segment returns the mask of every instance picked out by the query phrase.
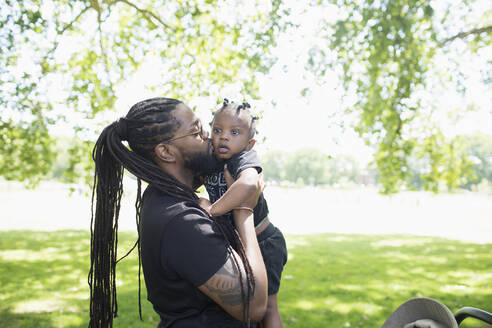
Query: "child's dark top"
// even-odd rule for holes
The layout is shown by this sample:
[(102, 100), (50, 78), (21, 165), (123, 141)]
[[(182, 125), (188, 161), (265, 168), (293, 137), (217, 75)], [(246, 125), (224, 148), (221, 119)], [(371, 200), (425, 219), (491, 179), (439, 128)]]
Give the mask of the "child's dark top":
[[(236, 180), (239, 174), (239, 173), (248, 168), (255, 168), (260, 173), (263, 171), (258, 157), (256, 151), (251, 150), (238, 153), (225, 162), (229, 171)], [(227, 190), (227, 186), (225, 181), (223, 169), (221, 171), (206, 176), (204, 182), (207, 191), (209, 196), (209, 200), (213, 203), (219, 199)], [(259, 198), (256, 206), (254, 209), (254, 224), (256, 228), (268, 215), (268, 205), (262, 193)], [(227, 214), (231, 216), (231, 213)]]

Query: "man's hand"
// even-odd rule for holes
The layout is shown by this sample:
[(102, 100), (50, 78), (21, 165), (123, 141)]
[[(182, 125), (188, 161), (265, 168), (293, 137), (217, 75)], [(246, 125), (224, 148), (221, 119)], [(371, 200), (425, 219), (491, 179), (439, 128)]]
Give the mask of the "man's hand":
[(208, 199), (201, 197), (198, 199), (198, 203), (211, 217), (212, 215), (210, 213), (210, 209), (212, 205), (210, 201)]

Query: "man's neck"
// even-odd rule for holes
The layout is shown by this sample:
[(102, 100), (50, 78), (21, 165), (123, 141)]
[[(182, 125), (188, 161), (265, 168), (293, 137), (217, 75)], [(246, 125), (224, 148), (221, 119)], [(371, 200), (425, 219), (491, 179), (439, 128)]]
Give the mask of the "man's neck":
[(193, 188), (193, 184), (194, 176), (193, 172), (187, 169), (181, 168), (177, 174), (173, 174), (174, 177), (179, 181), (190, 188)]
[(193, 184), (194, 176), (192, 171), (186, 168), (171, 164), (166, 164), (161, 162), (159, 165), (165, 172), (171, 175), (177, 180), (183, 184), (191, 188), (193, 188)]

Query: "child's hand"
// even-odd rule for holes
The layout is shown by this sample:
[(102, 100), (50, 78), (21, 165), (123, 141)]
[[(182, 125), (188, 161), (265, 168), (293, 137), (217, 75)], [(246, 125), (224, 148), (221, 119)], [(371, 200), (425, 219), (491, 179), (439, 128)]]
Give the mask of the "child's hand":
[(201, 197), (198, 199), (198, 203), (211, 217), (212, 215), (210, 213), (211, 205), (212, 205), (210, 201), (208, 199)]

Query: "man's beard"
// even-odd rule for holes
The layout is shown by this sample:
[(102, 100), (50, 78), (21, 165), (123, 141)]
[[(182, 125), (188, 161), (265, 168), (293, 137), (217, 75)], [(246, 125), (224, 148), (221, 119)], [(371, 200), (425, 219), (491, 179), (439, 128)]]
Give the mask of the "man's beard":
[(224, 164), (218, 161), (213, 154), (212, 149), (212, 145), (209, 141), (209, 146), (205, 152), (190, 152), (182, 149), (182, 154), (184, 162), (184, 166), (194, 172), (196, 176), (204, 175), (214, 173), (219, 171), (223, 169)]

